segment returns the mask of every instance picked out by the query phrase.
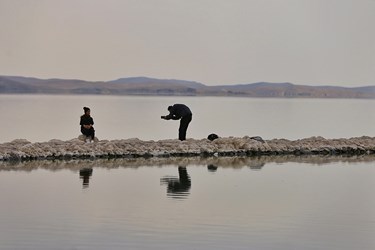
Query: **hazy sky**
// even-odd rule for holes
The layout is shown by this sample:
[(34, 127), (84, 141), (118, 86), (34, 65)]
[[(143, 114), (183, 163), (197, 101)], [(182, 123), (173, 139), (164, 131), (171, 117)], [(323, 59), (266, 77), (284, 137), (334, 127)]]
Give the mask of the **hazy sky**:
[(260, 81), (279, 82), (291, 82), (297, 84), (354, 86), (375, 85), (375, 0), (369, 0), (0, 0), (0, 75), (18, 75), (45, 78), (72, 78), (88, 80), (112, 80), (122, 77), (145, 76), (158, 78), (179, 79), (197, 81), (209, 85), (251, 83)]

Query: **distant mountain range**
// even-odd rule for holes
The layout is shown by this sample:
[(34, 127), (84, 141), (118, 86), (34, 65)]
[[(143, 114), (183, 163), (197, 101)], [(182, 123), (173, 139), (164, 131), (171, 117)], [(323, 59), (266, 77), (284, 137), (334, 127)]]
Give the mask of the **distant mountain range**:
[(41, 79), (28, 77), (14, 76), (0, 76), (0, 94), (86, 94), (109, 95), (147, 95), (156, 96), (160, 95), (181, 96), (231, 96), (275, 98), (375, 98), (375, 86), (357, 87), (350, 88), (346, 87), (326, 86), (314, 86), (298, 85), (290, 83), (274, 83), (262, 82), (247, 84), (228, 85), (216, 86), (208, 86), (198, 82), (181, 80), (165, 79), (159, 79), (144, 77), (138, 77), (122, 78), (110, 81), (89, 81), (70, 79)]

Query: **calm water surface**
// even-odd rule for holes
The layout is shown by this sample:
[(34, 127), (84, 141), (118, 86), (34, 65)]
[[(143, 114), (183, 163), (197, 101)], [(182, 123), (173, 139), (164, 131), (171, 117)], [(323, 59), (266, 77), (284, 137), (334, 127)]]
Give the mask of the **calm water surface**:
[(318, 158), (312, 159), (235, 158), (220, 162), (199, 160), (191, 162), (187, 159), (171, 162), (154, 163), (118, 161), (32, 162), (13, 165), (6, 163), (0, 163), (0, 249), (286, 249), (356, 249), (369, 250), (375, 248), (375, 201), (374, 197), (375, 179), (374, 159), (348, 161), (344, 159), (327, 161)]
[(344, 138), (364, 135), (375, 136), (375, 113), (373, 109), (375, 105), (375, 100), (341, 99), (267, 99), (245, 98), (215, 97), (143, 97), (121, 96), (62, 96), (40, 95), (0, 95), (0, 115), (1, 119), (0, 142), (5, 142), (21, 138), (34, 142), (55, 139), (68, 140), (76, 137), (80, 134), (79, 123), (79, 118), (83, 111), (83, 106), (89, 106), (95, 122), (96, 135), (100, 139), (115, 139), (138, 138), (145, 140), (155, 140), (177, 138), (178, 128), (178, 121), (169, 121), (161, 120), (159, 116), (168, 114), (167, 107), (175, 103), (185, 103), (190, 107), (193, 113), (193, 120), (188, 130), (187, 137), (197, 139), (206, 138), (208, 134), (215, 133), (222, 137), (231, 136), (259, 135), (266, 139), (278, 138), (297, 139), (313, 136), (322, 136), (328, 138)]
[[(0, 249), (246, 249), (348, 249), (375, 250), (375, 158), (367, 156), (358, 158), (306, 157), (218, 158), (201, 159), (200, 158), (74, 161), (37, 161), (17, 163), (0, 162)], [(159, 116), (167, 114), (167, 106), (176, 103), (185, 103), (193, 110), (193, 120), (188, 131), (188, 138), (202, 139), (212, 132), (224, 136), (260, 135), (265, 139), (279, 138), (296, 139), (318, 135), (328, 138), (352, 137), (365, 135), (375, 136), (374, 100), (267, 99), (196, 97), (122, 97), (100, 96), (22, 96), (0, 95), (0, 143), (22, 138), (34, 142), (55, 139), (68, 140), (79, 136), (79, 119), (83, 106), (91, 107), (98, 139), (116, 139), (137, 138), (148, 140), (177, 138), (178, 122), (161, 120)]]

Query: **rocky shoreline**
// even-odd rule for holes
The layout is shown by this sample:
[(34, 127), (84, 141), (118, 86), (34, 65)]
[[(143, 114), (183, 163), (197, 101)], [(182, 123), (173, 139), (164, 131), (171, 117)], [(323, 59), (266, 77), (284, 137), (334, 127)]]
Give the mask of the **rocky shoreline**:
[(235, 137), (220, 138), (213, 141), (206, 139), (189, 139), (185, 141), (173, 140), (145, 141), (135, 138), (131, 139), (113, 140), (103, 140), (92, 143), (87, 143), (78, 139), (63, 141), (54, 139), (47, 142), (39, 142), (33, 143), (23, 139), (19, 139), (9, 142), (0, 144), (0, 161), (14, 161), (37, 160), (43, 159), (52, 160), (60, 159), (64, 160), (75, 159), (129, 158), (176, 157), (200, 157), (245, 156), (272, 155), (368, 155), (375, 154), (375, 138), (366, 136), (344, 139), (326, 139), (322, 137), (313, 137), (296, 140), (279, 139), (265, 140), (257, 140), (257, 138), (246, 136), (241, 138)]

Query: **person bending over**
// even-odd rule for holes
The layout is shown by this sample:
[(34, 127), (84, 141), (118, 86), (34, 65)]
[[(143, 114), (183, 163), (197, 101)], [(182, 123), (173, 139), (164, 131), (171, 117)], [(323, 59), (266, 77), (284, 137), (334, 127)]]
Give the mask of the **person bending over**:
[(182, 104), (174, 104), (173, 106), (169, 106), (168, 108), (169, 114), (165, 116), (161, 116), (162, 119), (168, 120), (172, 119), (173, 120), (179, 120), (180, 118), (179, 136), (179, 140), (183, 141), (186, 140), (186, 132), (190, 122), (191, 122), (192, 118), (192, 113), (191, 111), (186, 105)]
[(94, 123), (93, 119), (90, 115), (90, 108), (86, 107), (84, 107), (84, 114), (80, 117), (81, 133), (93, 141), (95, 137), (95, 131), (93, 127)]

